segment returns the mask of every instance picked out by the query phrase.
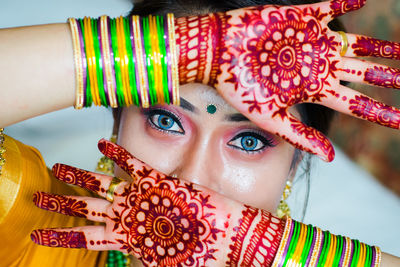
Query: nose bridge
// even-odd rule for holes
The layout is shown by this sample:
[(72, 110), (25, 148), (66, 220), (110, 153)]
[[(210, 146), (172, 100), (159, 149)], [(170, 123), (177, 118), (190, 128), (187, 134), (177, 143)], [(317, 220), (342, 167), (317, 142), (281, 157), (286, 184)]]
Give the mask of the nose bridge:
[(213, 187), (211, 183), (210, 174), (208, 167), (209, 166), (208, 161), (212, 153), (209, 148), (210, 144), (210, 136), (202, 136), (193, 141), (193, 143), (188, 148), (183, 156), (180, 166), (178, 168), (175, 172), (179, 177), (197, 184), (207, 187)]

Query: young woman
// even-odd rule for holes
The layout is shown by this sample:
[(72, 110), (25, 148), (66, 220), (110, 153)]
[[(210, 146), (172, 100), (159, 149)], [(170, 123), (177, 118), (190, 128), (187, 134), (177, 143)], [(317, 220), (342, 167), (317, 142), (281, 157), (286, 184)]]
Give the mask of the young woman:
[[(239, 228), (244, 212), (248, 209), (267, 216), (274, 225), (281, 225), (278, 220), (260, 210), (275, 212), (286, 181), (291, 180), (303, 155), (284, 140), (329, 160), (334, 156), (329, 142), (315, 131), (303, 126), (287, 113), (287, 108), (293, 104), (308, 101), (325, 104), (354, 115), (393, 127), (399, 124), (398, 111), (350, 91), (339, 85), (338, 74), (343, 80), (361, 81), (358, 72), (370, 73), (365, 82), (397, 88), (396, 80), (388, 74), (383, 76), (379, 71), (348, 58), (346, 64), (338, 68), (339, 57), (328, 49), (338, 52), (340, 36), (312, 39), (316, 29), (322, 37), (329, 34), (319, 23), (337, 15), (338, 10), (350, 10), (360, 6), (363, 1), (354, 1), (353, 5), (333, 0), (330, 5), (286, 9), (283, 18), (286, 38), (278, 37), (280, 28), (270, 29), (278, 45), (284, 44), (277, 59), (281, 65), (296, 66), (289, 54), (298, 52), (295, 45), (284, 41), (293, 39), (295, 29), (306, 34), (295, 38), (307, 39), (324, 53), (310, 55), (300, 52), (305, 62), (319, 68), (300, 68), (300, 72), (279, 70), (283, 74), (270, 81), (266, 79), (256, 80), (280, 90), (251, 99), (241, 98), (255, 83), (248, 77), (220, 77), (225, 73), (240, 73), (240, 69), (230, 71), (221, 67), (219, 76), (190, 80), (190, 61), (180, 61), (181, 100), (180, 107), (160, 105), (145, 109), (125, 108), (121, 114), (117, 141), (130, 152), (104, 141), (100, 142), (101, 151), (118, 163), (127, 173), (117, 170), (116, 176), (135, 181), (115, 184), (113, 205), (104, 200), (85, 197), (64, 197), (43, 193), (35, 194), (34, 203), (42, 208), (106, 223), (107, 227), (77, 228), (72, 231), (35, 231), (32, 236), (35, 242), (49, 246), (82, 247), (94, 249), (116, 249), (130, 252), (141, 259), (147, 265), (168, 265), (204, 263), (208, 267), (234, 263), (235, 228)], [(2, 70), (5, 83), (2, 126), (46, 112), (73, 105), (74, 101), (73, 85), (74, 69), (71, 42), (66, 25), (50, 25), (23, 29), (2, 30), (1, 35), (6, 66)], [(199, 238), (200, 230), (191, 236), (191, 242), (173, 231), (178, 252), (154, 245), (154, 240), (143, 239), (138, 246), (138, 236), (146, 234), (138, 224), (147, 213), (140, 212), (136, 206), (125, 207), (126, 203), (133, 203), (145, 195), (146, 182), (161, 190), (160, 196), (166, 192), (162, 186), (169, 186), (174, 195), (190, 194), (194, 199), (184, 198), (194, 208), (211, 209), (207, 212), (182, 212), (180, 218), (182, 226), (200, 220), (205, 230), (215, 233), (207, 240)], [(213, 3), (196, 1), (158, 6), (145, 0), (143, 5), (136, 6), (132, 13), (142, 15), (174, 12), (178, 16), (197, 15), (260, 4), (295, 4), (299, 3), (260, 2), (238, 3), (234, 1)], [(52, 253), (55, 261), (75, 266), (82, 258), (88, 260), (85, 264), (104, 261), (103, 255), (83, 251), (63, 250), (53, 251), (28, 244), (13, 251), (17, 254), (8, 265), (34, 262), (44, 253)], [(46, 213), (36, 213), (44, 222), (30, 220), (13, 225), (10, 220), (16, 212), (16, 203), (23, 206), (29, 192), (42, 190), (72, 195), (71, 189), (33, 186), (28, 190), (22, 185), (24, 197), (17, 191), (7, 192), (8, 203), (1, 232), (17, 227), (46, 228)], [(107, 196), (112, 178), (94, 174), (63, 165), (56, 165), (53, 171), (59, 179), (91, 189), (103, 197)], [(322, 107), (304, 104), (289, 111), (308, 125), (326, 134), (331, 113)], [(279, 17), (275, 7), (268, 6), (258, 10), (270, 17), (272, 25)], [(164, 176), (133, 158), (130, 153), (161, 172), (184, 180), (168, 178), (165, 184), (157, 179)], [(384, 56), (373, 50), (352, 47), (346, 55), (350, 56), (368, 52), (372, 55)], [(31, 154), (30, 159), (37, 157), (32, 151), (11, 140), (7, 148), (14, 147), (16, 158), (23, 148)], [(292, 25), (290, 19), (299, 19), (299, 10), (314, 18), (302, 23)], [(277, 62), (271, 58), (264, 68), (249, 75), (267, 77), (268, 67)], [(65, 224), (58, 215), (57, 226), (77, 226), (76, 220), (71, 216)], [(178, 31), (180, 55), (190, 46), (182, 41), (183, 31)], [(10, 176), (24, 167), (4, 165), (4, 171)], [(382, 266), (389, 266), (399, 261), (383, 254)], [(130, 242), (120, 240), (127, 225), (132, 231)], [(252, 24), (252, 20), (245, 20), (244, 11), (239, 10), (236, 17), (243, 19), (244, 25)], [(304, 91), (288, 90), (288, 82), (296, 83)], [(160, 222), (160, 229), (167, 231), (171, 225), (167, 219)], [(33, 81), (28, 85), (17, 77), (21, 72)], [(24, 58), (26, 64), (13, 66), (16, 55)], [(28, 38), (32, 51), (24, 52), (23, 38)], [(232, 62), (217, 62), (222, 66), (229, 64), (235, 68), (242, 65)], [(231, 51), (232, 56), (245, 54), (249, 51)], [(238, 95), (227, 93), (236, 84), (240, 85), (235, 91)], [(191, 25), (186, 20), (180, 19), (176, 25)], [(96, 188), (87, 183), (87, 177), (92, 177)], [(15, 241), (20, 239), (5, 234), (6, 240)], [(133, 218), (125, 214), (128, 209), (138, 216)], [(333, 11), (324, 15), (324, 6), (329, 6)], [(250, 58), (261, 58), (269, 56), (249, 54)], [(348, 35), (349, 41), (357, 44), (356, 37)], [(18, 174), (25, 181), (32, 179), (25, 174)], [(221, 98), (210, 85), (215, 86), (225, 99)], [(45, 61), (37, 63), (42, 54), (47, 56)], [(273, 49), (266, 41), (262, 49)], [(272, 101), (275, 96), (280, 99), (279, 105)], [(46, 175), (40, 168), (32, 172)], [(240, 43), (246, 42), (246, 36), (241, 36)], [(227, 51), (221, 50), (221, 59), (226, 55)], [(389, 56), (397, 58), (394, 49)], [(243, 208), (242, 202), (254, 208)], [(311, 49), (314, 47), (305, 45), (302, 49)], [(57, 84), (60, 90), (55, 92), (53, 88)], [(162, 208), (153, 202), (155, 210)], [(129, 196), (134, 196), (133, 201), (127, 201)], [(31, 67), (40, 63), (40, 69)], [(168, 259), (161, 264), (159, 258)], [(252, 242), (245, 240), (244, 247)], [(29, 88), (17, 91), (13, 88)], [(211, 32), (210, 25), (204, 27)], [(198, 83), (205, 80), (207, 85)], [(232, 32), (224, 32), (231, 37)], [(8, 62), (7, 54), (12, 56)], [(188, 52), (186, 60), (191, 58)]]

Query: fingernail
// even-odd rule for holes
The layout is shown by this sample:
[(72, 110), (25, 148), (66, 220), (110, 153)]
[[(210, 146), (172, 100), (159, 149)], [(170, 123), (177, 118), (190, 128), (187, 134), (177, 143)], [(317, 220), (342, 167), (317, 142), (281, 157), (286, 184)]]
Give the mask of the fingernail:
[(103, 153), (106, 149), (106, 142), (107, 142), (105, 139), (101, 139), (98, 143), (98, 149)]

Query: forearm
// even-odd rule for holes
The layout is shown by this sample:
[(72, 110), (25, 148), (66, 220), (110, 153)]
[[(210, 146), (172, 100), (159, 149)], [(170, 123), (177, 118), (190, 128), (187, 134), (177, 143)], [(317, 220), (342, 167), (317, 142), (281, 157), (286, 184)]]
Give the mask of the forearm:
[(1, 83), (0, 98), (0, 127), (4, 127), (17, 122), (42, 114), (72, 106), (74, 103), (75, 89), (74, 61), (71, 34), (67, 23), (16, 28), (0, 29), (0, 79)]
[(400, 258), (397, 257), (389, 254), (383, 253), (382, 252), (382, 256), (381, 267), (392, 267), (399, 266), (400, 264)]

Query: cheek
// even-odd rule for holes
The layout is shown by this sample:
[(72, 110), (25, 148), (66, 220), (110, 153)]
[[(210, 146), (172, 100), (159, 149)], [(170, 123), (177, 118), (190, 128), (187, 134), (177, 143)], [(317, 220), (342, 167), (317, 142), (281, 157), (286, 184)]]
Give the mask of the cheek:
[(221, 173), (221, 183), (223, 183), (223, 194), (238, 201), (248, 204), (255, 207), (264, 209), (271, 212), (275, 212), (280, 200), (283, 189), (289, 174), (290, 166), (294, 151), (292, 148), (285, 143), (281, 144), (264, 152), (259, 154), (252, 160), (248, 158), (245, 160), (233, 154), (228, 150), (223, 155), (223, 163)]

